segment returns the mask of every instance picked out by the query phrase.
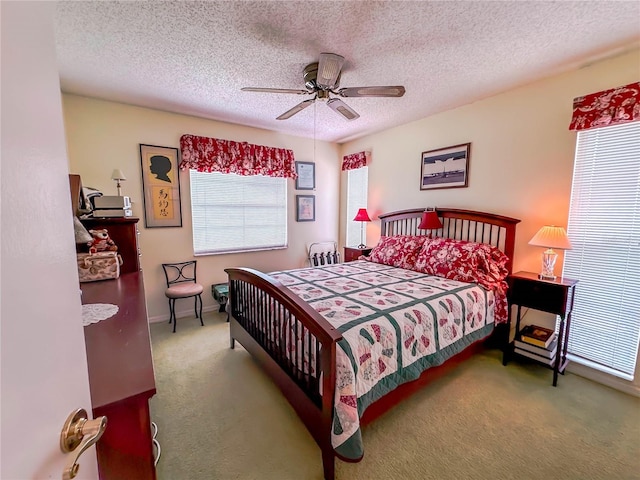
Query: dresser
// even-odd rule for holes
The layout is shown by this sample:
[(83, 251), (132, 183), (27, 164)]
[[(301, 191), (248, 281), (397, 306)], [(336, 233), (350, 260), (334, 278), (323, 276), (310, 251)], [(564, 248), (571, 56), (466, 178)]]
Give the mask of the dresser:
[(107, 416), (107, 429), (96, 445), (100, 480), (122, 480), (126, 479), (151, 480), (156, 478), (154, 462), (153, 441), (149, 408), (149, 400), (156, 392), (149, 327), (147, 315), (142, 272), (136, 271), (122, 274), (118, 279), (101, 281), (81, 284), (83, 304), (103, 303), (118, 305), (118, 313), (110, 318), (84, 327), (90, 391), (94, 417)]

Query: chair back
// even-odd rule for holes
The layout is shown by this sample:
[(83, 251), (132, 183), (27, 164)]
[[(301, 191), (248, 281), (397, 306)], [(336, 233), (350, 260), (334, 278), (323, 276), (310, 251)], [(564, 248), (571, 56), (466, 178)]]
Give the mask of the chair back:
[(308, 252), (308, 261), (310, 267), (315, 267), (325, 265), (340, 263), (340, 255), (337, 248), (337, 243), (333, 241), (326, 241), (324, 242), (316, 242), (309, 245)]
[(172, 284), (187, 282), (196, 282), (196, 271), (197, 261), (194, 260), (190, 261), (175, 263), (164, 263), (162, 264), (168, 288)]

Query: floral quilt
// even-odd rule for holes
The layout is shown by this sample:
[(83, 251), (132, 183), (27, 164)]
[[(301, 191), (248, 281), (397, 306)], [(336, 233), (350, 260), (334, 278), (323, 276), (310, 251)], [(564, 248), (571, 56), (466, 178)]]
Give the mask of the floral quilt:
[(343, 457), (355, 460), (362, 458), (363, 450), (359, 419), (369, 405), (401, 384), (418, 378), (422, 372), (430, 367), (439, 365), (477, 340), (485, 337), (493, 330), (496, 300), (494, 292), (477, 284), (465, 283), (386, 265), (361, 260), (349, 263), (271, 273), (271, 275), (303, 299), (343, 334), (337, 349), (337, 367), (332, 438), (332, 444), (336, 452)]

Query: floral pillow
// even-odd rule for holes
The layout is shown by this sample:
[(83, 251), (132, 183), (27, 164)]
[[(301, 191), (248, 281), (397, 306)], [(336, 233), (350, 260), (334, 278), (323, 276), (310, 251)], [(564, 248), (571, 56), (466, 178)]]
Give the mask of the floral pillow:
[(503, 281), (508, 273), (506, 266), (508, 258), (505, 254), (495, 247), (489, 245), (466, 241), (443, 238), (435, 238), (423, 246), (415, 262), (415, 270), (421, 272), (453, 280), (479, 283), (491, 288), (492, 284)]
[(424, 236), (396, 235), (397, 236), (381, 237), (378, 243), (372, 250), (367, 260), (378, 263), (405, 269), (414, 269), (416, 258), (428, 239), (428, 237)]

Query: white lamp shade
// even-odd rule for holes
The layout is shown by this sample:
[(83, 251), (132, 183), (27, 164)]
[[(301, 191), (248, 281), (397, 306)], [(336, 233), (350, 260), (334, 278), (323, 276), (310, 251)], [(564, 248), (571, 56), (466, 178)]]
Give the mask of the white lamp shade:
[(127, 179), (121, 169), (114, 169), (112, 173), (111, 179), (114, 180), (123, 181)]
[(572, 248), (570, 241), (564, 228), (555, 226), (544, 226), (539, 230), (529, 242), (530, 245), (562, 250), (568, 250)]

